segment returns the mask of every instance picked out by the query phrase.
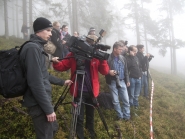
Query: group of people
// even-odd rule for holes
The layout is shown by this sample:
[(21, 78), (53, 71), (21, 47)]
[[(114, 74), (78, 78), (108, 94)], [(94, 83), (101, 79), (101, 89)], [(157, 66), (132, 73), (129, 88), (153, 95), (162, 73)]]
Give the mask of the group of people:
[(149, 98), (148, 91), (148, 70), (149, 62), (151, 59), (150, 53), (145, 56), (143, 55), (144, 51), (144, 45), (138, 45), (136, 46), (132, 45), (128, 47), (126, 46), (124, 41), (120, 39), (120, 41), (114, 43), (113, 48), (113, 50), (108, 60), (108, 63), (110, 70), (108, 75), (106, 75), (106, 83), (108, 84), (112, 97), (112, 103), (113, 101), (114, 108), (117, 113), (117, 119), (120, 120), (130, 120), (130, 108), (132, 108), (133, 107), (136, 111), (139, 107), (138, 98), (142, 90), (144, 87), (144, 92), (143, 96), (147, 98), (148, 99)]
[[(126, 53), (125, 41), (119, 41), (114, 43), (112, 52), (108, 60), (93, 58), (90, 60), (75, 58), (73, 52), (64, 52), (63, 47), (52, 59), (53, 63), (53, 68), (58, 71), (66, 71), (70, 69), (71, 73), (71, 80), (64, 80), (53, 76), (48, 73), (46, 65), (46, 56), (44, 52), (44, 46), (49, 39), (59, 45), (65, 46), (65, 45), (68, 40), (67, 34), (70, 38), (68, 31), (68, 27), (65, 25), (62, 26), (61, 31), (59, 22), (55, 22), (52, 24), (47, 18), (39, 17), (34, 21), (33, 26), (34, 34), (31, 34), (30, 38), (30, 42), (25, 45), (20, 53), (20, 57), (22, 64), (25, 68), (28, 86), (27, 90), (23, 97), (23, 106), (27, 107), (29, 115), (31, 116), (35, 130), (37, 139), (52, 139), (58, 128), (56, 116), (52, 103), (51, 94), (51, 84), (62, 85), (66, 85), (70, 86), (70, 92), (73, 96), (75, 102), (83, 101), (80, 105), (80, 113), (77, 117), (76, 134), (78, 139), (84, 139), (84, 115), (86, 115), (85, 127), (89, 133), (91, 139), (97, 138), (94, 129), (94, 107), (91, 106), (97, 106), (97, 98), (99, 94), (100, 85), (99, 82), (99, 72), (106, 77), (106, 81), (110, 89), (112, 96), (112, 100), (119, 119), (130, 120), (130, 106), (138, 107), (138, 98), (141, 88), (141, 79), (144, 79), (145, 73), (143, 64), (145, 60), (143, 59), (148, 59), (149, 55), (144, 56), (142, 51), (144, 50), (143, 45), (133, 46), (128, 47), (128, 52)], [(87, 44), (92, 45), (96, 43), (97, 39), (94, 28), (90, 28), (86, 41)], [(77, 85), (74, 83), (75, 79), (74, 75), (79, 68), (79, 63), (83, 63), (80, 67), (85, 72), (85, 76), (78, 75)], [(64, 57), (64, 53), (66, 53), (68, 58), (59, 61), (60, 56)], [(123, 107), (120, 106), (120, 101), (122, 101)], [(146, 91), (145, 93), (146, 97), (148, 94)], [(137, 54), (137, 47), (139, 51)], [(78, 32), (76, 32), (77, 36)]]
[(59, 22), (55, 21), (53, 24), (52, 35), (50, 39), (51, 42), (56, 46), (56, 50), (54, 54), (52, 54), (52, 56), (57, 57), (63, 58), (69, 53), (68, 46), (66, 44), (69, 40), (71, 36), (68, 32), (68, 26), (66, 25), (64, 25), (61, 27)]

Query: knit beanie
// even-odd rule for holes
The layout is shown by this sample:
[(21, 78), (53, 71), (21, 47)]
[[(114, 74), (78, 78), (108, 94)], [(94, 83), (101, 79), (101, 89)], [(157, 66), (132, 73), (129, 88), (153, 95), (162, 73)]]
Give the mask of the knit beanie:
[(47, 19), (42, 17), (40, 17), (36, 19), (33, 24), (33, 28), (35, 33), (39, 32), (47, 28), (52, 28), (53, 27), (51, 22)]
[(95, 28), (94, 27), (90, 27), (89, 31), (95, 31)]

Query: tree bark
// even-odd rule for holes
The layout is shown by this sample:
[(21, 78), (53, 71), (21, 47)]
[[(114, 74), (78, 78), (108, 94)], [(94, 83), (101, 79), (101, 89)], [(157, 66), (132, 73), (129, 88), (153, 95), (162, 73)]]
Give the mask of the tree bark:
[(27, 0), (22, 0), (22, 1), (23, 6), (22, 4), (23, 11), (23, 22), (27, 27)]
[[(148, 42), (147, 35), (146, 24), (146, 20), (147, 19), (143, 18), (143, 25), (144, 33), (144, 37), (145, 43), (146, 53), (148, 53), (148, 45), (147, 40)], [(141, 0), (142, 12), (144, 10), (143, 5), (143, 0)]]
[(172, 10), (171, 3), (169, 3), (170, 5), (170, 10), (169, 8), (170, 16), (170, 24), (171, 38), (171, 43), (173, 51), (173, 56), (172, 54), (173, 62), (173, 69), (174, 71), (173, 70), (174, 73), (172, 74), (176, 75), (177, 73), (176, 57), (176, 47), (174, 43), (174, 37), (175, 39), (174, 35), (173, 20), (173, 15)]
[(172, 4), (170, 0), (169, 1), (169, 13), (170, 25), (169, 29), (171, 37), (170, 39), (171, 43), (171, 48), (172, 54), (171, 52), (172, 66), (171, 64), (172, 70), (172, 74), (176, 75), (177, 73), (176, 57), (176, 48), (174, 42), (174, 33), (173, 22), (173, 18), (172, 5), (170, 4)]
[(20, 33), (19, 25), (19, 21), (18, 16), (19, 18), (18, 10), (19, 6), (18, 5), (18, 0), (16, 0), (16, 23), (17, 33), (17, 37), (20, 38), (19, 32)]
[(14, 8), (15, 4), (13, 0), (11, 3), (12, 7), (12, 22), (13, 32), (13, 36), (15, 36), (15, 18), (14, 14), (15, 10), (14, 11), (15, 6)]
[(140, 42), (140, 37), (139, 24), (138, 13), (137, 0), (134, 0), (135, 14), (135, 20), (136, 30), (137, 40), (137, 44), (140, 44), (141, 40)]
[(77, 0), (72, 0), (72, 11), (73, 15), (72, 13), (73, 17), (72, 19), (73, 21), (72, 20), (73, 27), (72, 34), (73, 32), (78, 30), (78, 20), (77, 15), (78, 11), (77, 8), (78, 10), (77, 5)]
[(71, 0), (67, 0), (68, 8), (69, 20), (69, 24), (71, 29), (71, 33), (73, 33), (73, 29), (72, 18), (72, 10), (71, 6), (72, 4)]
[(33, 24), (33, 5), (32, 7), (33, 1), (31, 0), (29, 0), (29, 20), (30, 34), (31, 34), (33, 30), (33, 26), (32, 28)]
[(9, 34), (8, 21), (8, 15), (7, 4), (7, 0), (4, 0), (4, 14), (5, 28), (5, 38), (8, 39), (9, 39)]

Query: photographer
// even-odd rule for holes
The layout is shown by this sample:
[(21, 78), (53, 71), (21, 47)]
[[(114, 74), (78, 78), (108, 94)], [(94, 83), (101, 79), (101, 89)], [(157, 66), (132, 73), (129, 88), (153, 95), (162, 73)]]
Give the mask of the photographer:
[[(77, 87), (75, 91), (74, 90), (74, 85), (73, 83), (70, 89), (71, 94), (76, 98), (74, 99), (78, 101), (81, 90), (83, 90), (82, 95), (82, 103), (80, 111), (80, 116), (79, 114), (77, 120), (76, 133), (78, 138), (80, 139), (84, 139), (84, 131), (83, 127), (84, 115), (84, 110), (85, 108), (86, 116), (86, 124), (85, 128), (89, 131), (91, 138), (91, 139), (95, 139), (96, 138), (94, 128), (94, 109), (92, 106), (88, 105), (84, 105), (84, 103), (95, 105), (95, 103), (96, 99), (99, 94), (99, 79), (98, 70), (101, 74), (105, 75), (109, 73), (109, 68), (106, 60), (101, 60), (94, 58), (90, 59), (92, 60), (84, 60), (84, 66), (85, 66), (84, 70), (86, 73), (83, 88), (81, 88), (82, 80), (81, 76), (79, 76), (77, 83)], [(69, 53), (66, 58), (69, 57), (69, 59), (65, 59), (61, 61), (56, 60), (59, 58), (55, 57), (53, 59), (53, 68), (59, 71), (65, 71), (71, 69), (71, 78), (74, 77), (75, 72), (77, 68), (77, 63), (78, 61), (73, 57), (75, 53)], [(97, 37), (94, 35), (88, 35), (86, 40), (88, 44), (92, 45), (96, 41)], [(90, 85), (88, 85), (87, 81), (90, 81)], [(92, 90), (89, 90), (90, 86), (92, 86)]]
[[(123, 44), (119, 42), (115, 42), (113, 46), (113, 50), (108, 60), (108, 64), (111, 70), (109, 71), (109, 75), (106, 75), (106, 83), (108, 84), (112, 95), (114, 108), (116, 110), (117, 114), (118, 120), (126, 120), (126, 121), (130, 119), (130, 107), (128, 94), (127, 89), (128, 86), (130, 86), (129, 78), (128, 73), (127, 64), (126, 60), (121, 54), (123, 50)], [(121, 108), (119, 100), (121, 101), (123, 105), (122, 108)]]
[(143, 96), (148, 99), (149, 99), (148, 92), (148, 73), (149, 63), (153, 57), (150, 53), (149, 55), (149, 53), (144, 56), (144, 45), (138, 44), (140, 45), (137, 45), (138, 50), (137, 55), (138, 58), (140, 63), (140, 68), (142, 71), (142, 78), (141, 87), (141, 91), (140, 91), (141, 93), (144, 86), (144, 94)]
[(141, 85), (141, 79), (142, 73), (140, 68), (140, 64), (138, 59), (136, 55), (137, 53), (137, 47), (133, 45), (131, 45), (128, 49), (128, 54), (130, 54), (126, 57), (127, 61), (128, 71), (129, 72), (130, 86), (128, 88), (129, 96), (129, 100), (130, 106), (135, 108), (136, 109), (137, 109), (139, 105), (138, 101), (139, 93), (140, 95)]
[(89, 30), (88, 35), (95, 35), (95, 28), (93, 27), (92, 26)]
[(49, 75), (45, 63), (45, 58), (46, 56), (43, 48), (46, 43), (51, 36), (52, 26), (51, 22), (47, 19), (42, 17), (40, 17), (35, 20), (33, 24), (33, 28), (35, 33), (30, 36), (30, 42), (24, 45), (20, 54), (20, 57), (21, 63), (25, 70), (25, 74), (27, 81), (28, 87), (23, 97), (23, 106), (27, 107), (29, 116), (31, 116), (36, 134), (36, 138), (39, 139), (51, 139), (54, 137), (54, 133), (58, 130), (58, 125), (56, 119), (56, 115), (52, 104), (51, 91), (51, 87), (50, 83), (58, 85), (70, 85), (72, 82), (69, 80), (64, 81), (53, 76)]

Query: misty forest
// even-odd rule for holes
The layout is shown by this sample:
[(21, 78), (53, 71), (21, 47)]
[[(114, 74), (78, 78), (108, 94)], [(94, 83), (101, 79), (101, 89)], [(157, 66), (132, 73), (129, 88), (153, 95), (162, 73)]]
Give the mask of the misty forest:
[[(128, 41), (128, 46), (132, 45), (143, 44), (145, 48), (145, 54), (149, 53), (153, 55), (148, 72), (151, 74), (148, 77), (150, 98), (146, 99), (141, 94), (139, 97), (139, 108), (136, 112), (131, 108), (131, 121), (116, 121), (116, 113), (113, 108), (105, 108), (100, 105), (101, 115), (98, 108), (95, 114), (94, 125), (97, 139), (146, 139), (150, 138), (161, 139), (185, 139), (185, 76), (184, 72), (185, 68), (184, 63), (185, 42), (185, 30), (184, 26), (185, 22), (185, 0), (0, 0), (0, 50), (6, 50), (16, 46), (20, 46), (27, 40), (29, 40), (29, 35), (34, 33), (33, 28), (33, 23), (36, 18), (40, 17), (44, 17), (48, 19), (52, 22), (57, 21), (62, 25), (67, 25), (69, 29), (68, 32), (72, 37), (74, 32), (79, 32), (79, 36), (82, 38), (87, 35), (91, 27), (95, 28), (96, 34), (99, 38), (99, 33), (101, 29), (106, 30), (106, 35), (101, 39), (101, 43), (112, 47), (105, 53), (111, 53), (114, 42), (121, 40)], [(7, 99), (0, 95), (0, 139), (35, 139), (35, 133), (32, 121), (27, 112), (26, 108), (21, 105), (22, 97), (11, 98)], [(56, 112), (57, 118), (59, 125), (59, 129), (55, 136), (55, 139), (65, 139), (69, 138), (70, 130), (70, 124), (72, 115), (70, 102), (72, 98), (69, 92), (62, 103), (58, 108)], [(54, 105), (64, 91), (65, 87), (52, 85), (52, 100)], [(70, 72), (57, 72), (51, 67), (47, 69), (49, 73), (63, 79), (70, 79)], [(103, 75), (99, 75), (100, 85), (100, 93), (111, 93)], [(22, 31), (22, 26), (25, 26), (28, 34), (26, 40)], [(84, 126), (85, 138), (90, 138), (88, 133), (85, 129), (85, 123)]]

